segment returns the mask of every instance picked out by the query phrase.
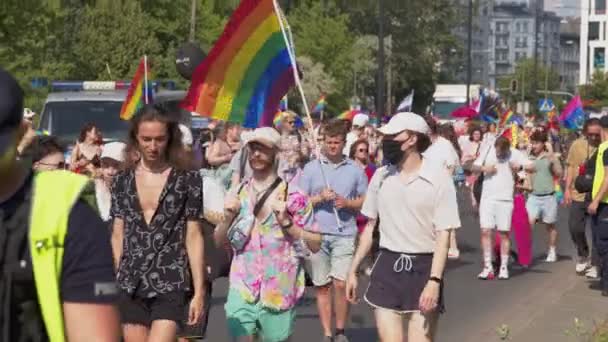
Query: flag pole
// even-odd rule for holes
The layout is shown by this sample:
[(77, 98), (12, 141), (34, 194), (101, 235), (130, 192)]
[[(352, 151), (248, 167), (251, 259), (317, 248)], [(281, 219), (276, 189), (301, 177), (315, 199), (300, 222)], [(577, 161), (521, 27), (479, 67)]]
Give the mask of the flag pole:
[(147, 55), (144, 55), (144, 96), (145, 104), (149, 104), (148, 93), (148, 70), (147, 59)]
[[(287, 47), (289, 57), (293, 66), (293, 71), (295, 82), (302, 100), (305, 113), (310, 123), (309, 131), (313, 138), (313, 144), (317, 145), (317, 135), (315, 131), (312, 127), (312, 123), (313, 121), (303, 89), (300, 77), (298, 73), (296, 60), (294, 52), (293, 45), (290, 41), (287, 35), (283, 16), (279, 6), (277, 0), (273, 0), (274, 9), (277, 15), (282, 34)], [(329, 183), (321, 163), (320, 164), (320, 168), (322, 177), (327, 188), (329, 188)], [(333, 209), (339, 228), (342, 229), (342, 222), (339, 217), (336, 207), (334, 205)], [(316, 145), (315, 149), (317, 149)]]

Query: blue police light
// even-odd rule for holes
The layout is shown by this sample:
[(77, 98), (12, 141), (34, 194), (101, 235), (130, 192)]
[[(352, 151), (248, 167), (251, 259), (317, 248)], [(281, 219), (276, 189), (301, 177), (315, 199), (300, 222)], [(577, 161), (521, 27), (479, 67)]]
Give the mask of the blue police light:
[[(99, 91), (122, 90), (128, 89), (130, 85), (130, 81), (51, 81), (51, 91), (59, 92), (66, 91)], [(177, 84), (173, 81), (165, 81), (163, 84), (167, 89), (174, 90)], [(156, 91), (160, 85), (162, 83), (158, 81), (151, 81), (151, 85)]]
[(38, 77), (39, 78), (32, 78), (31, 81), (31, 87), (34, 89), (46, 87), (48, 84), (48, 82), (46, 78), (42, 78)]

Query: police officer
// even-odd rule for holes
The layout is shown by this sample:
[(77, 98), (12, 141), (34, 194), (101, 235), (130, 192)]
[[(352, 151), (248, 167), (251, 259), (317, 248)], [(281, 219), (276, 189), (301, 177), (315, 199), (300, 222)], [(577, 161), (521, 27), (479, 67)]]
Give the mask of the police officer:
[(88, 182), (87, 178), (64, 171), (32, 172), (27, 156), (17, 157), (17, 147), (26, 127), (22, 122), (23, 108), (23, 91), (11, 75), (0, 67), (0, 269), (0, 341), (119, 341), (119, 317), (114, 305), (116, 293), (109, 232), (97, 214), (80, 196)]

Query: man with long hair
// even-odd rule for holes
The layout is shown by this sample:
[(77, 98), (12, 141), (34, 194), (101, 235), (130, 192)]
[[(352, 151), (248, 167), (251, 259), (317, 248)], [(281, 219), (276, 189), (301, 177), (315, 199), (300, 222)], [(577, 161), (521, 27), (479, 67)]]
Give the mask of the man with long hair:
[(161, 107), (145, 106), (133, 118), (128, 139), (126, 168), (117, 175), (112, 186), (112, 199), (111, 214), (113, 221), (112, 243), (117, 273), (118, 285), (122, 295), (120, 306), (125, 341), (145, 341), (152, 337), (157, 341), (174, 341), (189, 300), (187, 323), (192, 326), (200, 320), (204, 299), (204, 243), (198, 220), (202, 206), (202, 182), (198, 173), (190, 170), (191, 163), (182, 145), (180, 128)]

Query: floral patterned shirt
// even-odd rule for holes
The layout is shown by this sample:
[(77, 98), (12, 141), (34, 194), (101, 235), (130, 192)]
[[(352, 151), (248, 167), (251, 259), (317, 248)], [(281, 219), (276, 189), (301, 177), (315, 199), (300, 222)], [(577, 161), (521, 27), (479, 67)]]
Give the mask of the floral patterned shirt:
[(185, 171), (172, 169), (160, 196), (157, 209), (149, 225), (146, 222), (138, 196), (134, 170), (124, 170), (115, 177), (111, 191), (111, 204), (110, 215), (114, 218), (121, 218), (124, 222), (124, 236), (121, 260), (119, 262), (117, 281), (119, 288), (130, 294), (135, 294), (141, 298), (149, 298), (164, 294), (191, 290), (191, 277), (185, 245), (185, 239), (188, 220), (196, 220), (200, 217), (202, 205), (202, 180), (196, 171)]
[[(284, 232), (277, 221), (274, 214), (270, 213), (263, 221), (256, 220), (250, 234), (249, 240), (242, 250), (235, 252), (230, 273), (230, 288), (239, 292), (248, 303), (260, 303), (265, 308), (278, 311), (292, 309), (304, 293), (305, 285), (304, 271), (301, 259), (308, 250), (303, 241), (293, 239)], [(290, 186), (287, 197), (287, 207), (295, 226), (310, 231), (318, 231), (313, 222), (314, 217), (311, 204), (303, 193)], [(255, 200), (252, 193), (251, 183), (246, 182), (239, 193), (241, 204), (240, 215), (252, 215)], [(286, 189), (286, 183), (282, 182), (278, 187), (277, 192), (284, 195)], [(267, 204), (274, 199), (269, 198)]]

